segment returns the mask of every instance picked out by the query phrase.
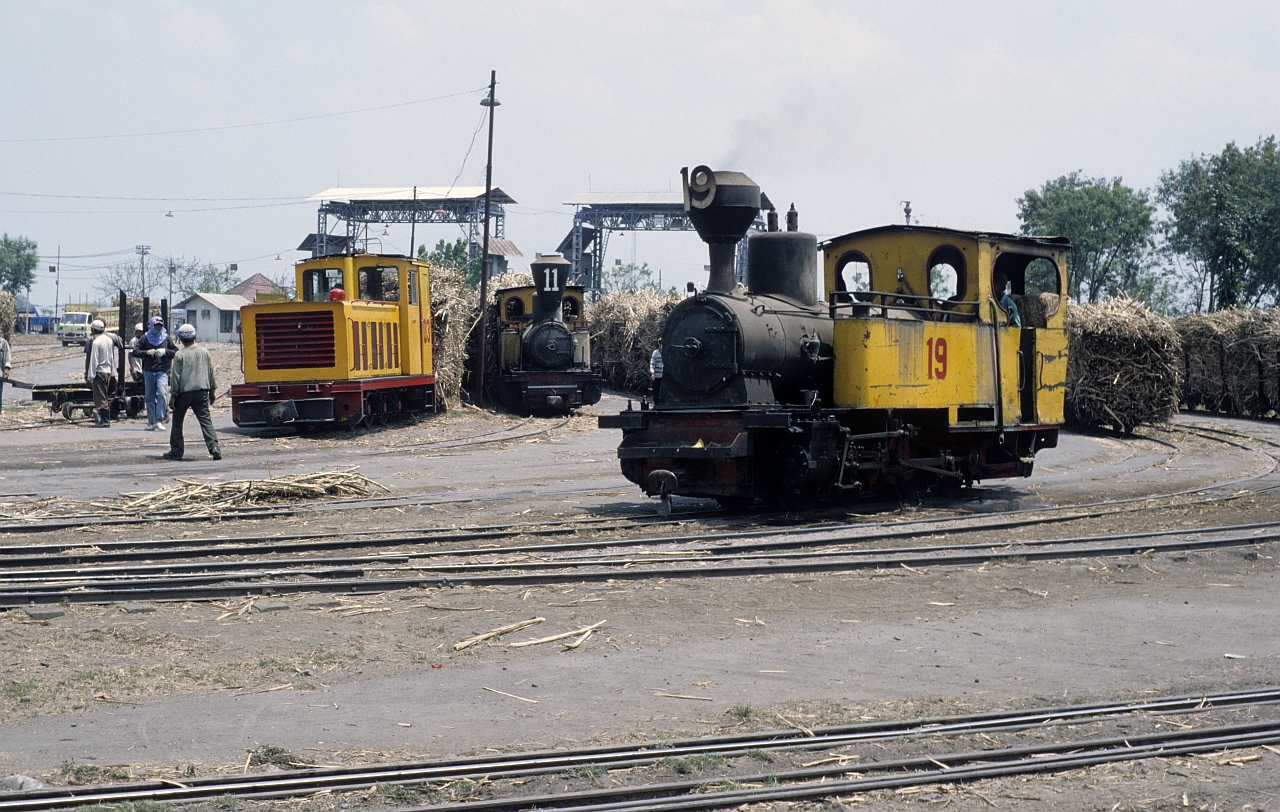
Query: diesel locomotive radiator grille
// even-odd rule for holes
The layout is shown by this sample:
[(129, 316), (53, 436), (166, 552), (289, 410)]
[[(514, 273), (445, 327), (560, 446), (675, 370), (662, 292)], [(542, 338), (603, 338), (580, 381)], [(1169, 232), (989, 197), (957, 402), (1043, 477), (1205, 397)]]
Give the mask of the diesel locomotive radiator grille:
[(326, 368), (335, 366), (335, 337), (333, 313), (327, 310), (284, 313), (260, 313), (255, 315), (255, 329), (257, 349), (257, 365), (259, 369)]

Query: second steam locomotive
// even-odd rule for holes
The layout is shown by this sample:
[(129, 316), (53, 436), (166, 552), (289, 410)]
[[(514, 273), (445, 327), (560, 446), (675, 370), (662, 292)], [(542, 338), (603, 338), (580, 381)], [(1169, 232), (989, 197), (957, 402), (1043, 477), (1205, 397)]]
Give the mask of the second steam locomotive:
[(726, 507), (743, 507), (757, 497), (780, 500), (787, 508), (802, 508), (820, 499), (880, 487), (914, 491), (927, 487), (949, 494), (978, 480), (1031, 474), (1036, 450), (1055, 446), (1063, 414), (1066, 364), (1065, 297), (1066, 240), (904, 225), (852, 232), (822, 243), (824, 303), (817, 299), (817, 239), (799, 230), (794, 206), (782, 232), (774, 210), (768, 213), (768, 231), (748, 238), (746, 291), (736, 287), (733, 267), (737, 244), (760, 213), (762, 192), (746, 175), (698, 167), (684, 175), (685, 210), (710, 250), (710, 279), (705, 291), (683, 301), (671, 312), (661, 340), (665, 372), (657, 403), (599, 418), (600, 427), (623, 430), (619, 453), (623, 474), (669, 508), (671, 495), (713, 497)]
[(503, 404), (516, 411), (530, 413), (566, 413), (575, 407), (597, 403), (601, 396), (601, 375), (592, 368), (589, 331), (585, 313), (582, 287), (566, 285), (571, 264), (558, 254), (539, 255), (531, 265), (534, 285), (498, 290), (497, 295), (499, 326), (499, 364), (498, 395)]

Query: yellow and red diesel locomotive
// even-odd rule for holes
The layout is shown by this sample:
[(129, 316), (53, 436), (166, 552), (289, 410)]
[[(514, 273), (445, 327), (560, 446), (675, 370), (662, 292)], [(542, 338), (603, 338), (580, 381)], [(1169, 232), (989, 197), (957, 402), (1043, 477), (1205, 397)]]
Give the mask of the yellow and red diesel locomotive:
[(399, 415), (436, 410), (435, 376), (433, 372), (433, 327), (430, 296), (430, 270), (428, 264), (405, 256), (361, 253), (318, 257), (296, 264), (296, 299), (283, 302), (251, 304), (242, 308), (242, 354), (245, 383), (231, 387), (233, 421), (240, 426), (291, 425), (300, 428), (383, 424)]

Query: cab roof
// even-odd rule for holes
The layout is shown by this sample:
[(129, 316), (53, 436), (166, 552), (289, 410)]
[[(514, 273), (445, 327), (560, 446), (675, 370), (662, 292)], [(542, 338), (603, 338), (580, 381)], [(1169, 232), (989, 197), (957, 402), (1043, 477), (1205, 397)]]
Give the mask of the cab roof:
[(957, 236), (977, 240), (1001, 241), (1029, 246), (1049, 246), (1061, 248), (1070, 246), (1069, 238), (1054, 236), (1026, 236), (986, 231), (970, 231), (930, 226), (891, 224), (847, 233), (819, 243), (819, 248), (824, 249), (828, 246), (847, 242), (853, 239), (884, 233), (930, 233), (940, 235)]

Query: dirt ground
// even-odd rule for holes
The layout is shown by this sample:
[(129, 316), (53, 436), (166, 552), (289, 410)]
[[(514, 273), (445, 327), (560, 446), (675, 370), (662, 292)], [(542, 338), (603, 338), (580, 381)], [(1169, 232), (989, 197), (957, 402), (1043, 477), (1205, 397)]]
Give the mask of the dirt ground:
[[(252, 749), (275, 746), (311, 763), (337, 764), (676, 737), (726, 731), (1240, 689), (1280, 684), (1280, 599), (1274, 542), (1246, 549), (1043, 563), (1007, 558), (974, 567), (581, 584), (550, 587), (421, 589), (358, 597), (302, 595), (208, 603), (158, 603), (131, 614), (122, 606), (68, 606), (61, 618), (36, 622), (20, 610), (0, 611), (0, 772), (33, 775), (55, 783), (242, 771)], [(314, 531), (368, 530), (640, 513), (654, 508), (617, 470), (615, 433), (596, 430), (590, 414), (565, 423), (462, 410), (415, 424), (316, 438), (278, 437), (234, 430), (224, 409), (218, 417), (226, 460), (162, 463), (165, 440), (126, 420), (107, 432), (54, 420), (45, 428), (0, 432), (0, 492), (66, 500), (111, 500), (122, 492), (155, 489), (175, 476), (221, 478), (326, 470), (352, 465), (407, 499), (396, 508), (307, 514), (276, 520), (181, 523), (0, 535), (0, 545)], [(1260, 749), (1222, 755), (1150, 760), (1065, 773), (841, 798), (825, 806), (1077, 809), (1280, 809), (1280, 751)], [(1272, 457), (1176, 432), (1160, 435), (1179, 449), (1140, 439), (1063, 435), (1059, 448), (1042, 452), (1032, 479), (986, 483), (957, 504), (869, 505), (859, 511), (864, 520), (908, 520), (958, 508), (974, 513), (1125, 498), (1253, 477), (1226, 490), (1239, 492), (1280, 485)], [(975, 535), (1006, 540), (1265, 521), (1280, 517), (1275, 490), (1224, 501), (1188, 494), (1171, 505), (1061, 525)], [(576, 774), (512, 785), (389, 788), (288, 802), (291, 809), (391, 808), (463, 797), (556, 791), (675, 777), (667, 764), (623, 773)], [(856, 749), (862, 763), (913, 753), (966, 751), (981, 743), (959, 739)], [(777, 764), (700, 764), (693, 771), (710, 779), (783, 769), (812, 758), (786, 753)], [(416, 444), (500, 429), (534, 437), (443, 451)], [(1145, 717), (1104, 726), (996, 737), (1008, 746), (1037, 735), (1082, 738), (1155, 724)], [(601, 622), (606, 625), (580, 647), (507, 645)], [(451, 644), (500, 625), (542, 617), (527, 629), (456, 653)], [(1186, 424), (1213, 425), (1280, 442), (1277, 424), (1185, 418)], [(39, 364), (42, 376), (66, 375), (73, 357)], [(2, 427), (17, 412), (6, 386)], [(690, 520), (683, 529), (717, 526), (713, 520)], [(597, 410), (625, 407), (611, 396)]]

